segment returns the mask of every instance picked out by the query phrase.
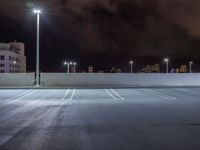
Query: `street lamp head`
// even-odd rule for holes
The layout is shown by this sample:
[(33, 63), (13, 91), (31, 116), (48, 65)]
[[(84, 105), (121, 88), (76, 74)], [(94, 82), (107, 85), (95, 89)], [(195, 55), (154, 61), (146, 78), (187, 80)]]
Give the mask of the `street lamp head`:
[(128, 63), (132, 64), (135, 62), (131, 61)]
[(72, 64), (76, 66), (78, 64), (75, 62)]
[(13, 60), (13, 64), (16, 64), (18, 62), (14, 61)]
[(169, 62), (169, 58), (165, 58), (164, 61), (165, 62)]
[(193, 61), (188, 62), (192, 65), (193, 63)]
[(39, 9), (35, 9), (32, 11), (36, 14), (40, 14), (41, 12), (41, 10)]
[(74, 62), (69, 62), (70, 65), (74, 64), (72, 63)]
[(67, 63), (68, 62), (64, 61), (64, 65), (67, 65)]

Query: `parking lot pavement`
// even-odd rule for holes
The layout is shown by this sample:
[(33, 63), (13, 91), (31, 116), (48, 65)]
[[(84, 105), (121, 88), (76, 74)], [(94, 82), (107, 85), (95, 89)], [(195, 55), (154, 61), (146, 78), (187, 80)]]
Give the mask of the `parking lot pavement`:
[(91, 150), (168, 150), (200, 150), (200, 88), (151, 88), (117, 89), (108, 89), (48, 89), (0, 90), (0, 150)]

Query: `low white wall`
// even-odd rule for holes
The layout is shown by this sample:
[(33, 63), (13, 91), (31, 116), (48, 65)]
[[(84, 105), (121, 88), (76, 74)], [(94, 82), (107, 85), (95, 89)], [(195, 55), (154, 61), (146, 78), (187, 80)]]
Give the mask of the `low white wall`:
[(0, 86), (33, 86), (34, 84), (34, 73), (0, 73)]
[(200, 86), (200, 74), (147, 74), (129, 74), (123, 73), (117, 74), (95, 73), (97, 74), (84, 73), (76, 74), (56, 73), (42, 73), (41, 76), (41, 84), (44, 86), (75, 86), (79, 87), (88, 86), (108, 86), (121, 87), (142, 86)]

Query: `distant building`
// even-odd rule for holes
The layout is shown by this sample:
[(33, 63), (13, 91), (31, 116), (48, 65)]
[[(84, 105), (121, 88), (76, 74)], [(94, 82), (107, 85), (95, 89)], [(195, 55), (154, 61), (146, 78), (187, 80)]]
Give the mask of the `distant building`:
[(185, 65), (181, 65), (180, 68), (180, 73), (187, 73), (188, 71), (187, 66)]
[(154, 64), (156, 65), (152, 65), (151, 68), (151, 72), (155, 73), (159, 73), (160, 71), (160, 65), (158, 64)]
[(180, 73), (180, 71), (177, 67), (176, 69), (176, 73)]
[(170, 73), (176, 73), (176, 69), (175, 68), (171, 68)]
[(111, 73), (115, 73), (116, 72), (116, 68), (114, 67), (112, 67), (110, 71)]
[(94, 68), (91, 64), (89, 67), (88, 65), (88, 71), (89, 73), (93, 73), (94, 72)]
[(0, 43), (0, 73), (22, 73), (26, 72), (26, 60), (24, 44), (15, 41), (11, 43)]
[(142, 69), (142, 72), (146, 73), (150, 73), (151, 71), (151, 67), (152, 66), (148, 65), (146, 67)]
[(160, 65), (159, 64), (155, 64), (155, 71), (158, 73), (160, 73)]
[(116, 69), (116, 73), (122, 73), (122, 69), (118, 68)]
[(118, 68), (112, 67), (110, 71), (112, 73), (122, 73), (122, 69), (120, 68)]
[(160, 65), (158, 64), (156, 64), (151, 66), (149, 65), (145, 66), (141, 71), (141, 72), (148, 73), (159, 73), (160, 71)]

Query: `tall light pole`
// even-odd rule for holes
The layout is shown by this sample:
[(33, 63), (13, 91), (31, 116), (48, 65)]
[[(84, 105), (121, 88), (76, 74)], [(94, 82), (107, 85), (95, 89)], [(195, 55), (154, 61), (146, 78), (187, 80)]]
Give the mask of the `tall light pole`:
[(69, 75), (70, 71), (70, 65), (74, 64), (73, 63), (73, 62), (64, 61), (64, 65), (67, 66), (67, 72)]
[(76, 69), (77, 63), (75, 62), (73, 62), (74, 69), (74, 73), (76, 73)]
[(131, 73), (133, 73), (133, 63), (135, 62), (131, 61), (129, 62), (131, 69)]
[(166, 64), (166, 73), (169, 73), (169, 58), (165, 58), (164, 61)]
[(39, 33), (40, 29), (39, 31), (40, 18), (41, 10), (37, 9), (34, 9), (33, 11), (37, 16), (37, 44), (36, 59), (36, 86), (40, 86), (40, 83), (39, 74), (40, 69), (39, 66), (40, 68), (39, 63)]
[(14, 69), (14, 73), (16, 73), (16, 66), (17, 62), (15, 61), (13, 61)]
[(190, 61), (189, 64), (189, 72), (192, 73), (192, 69), (193, 61)]
[(65, 60), (63, 64), (66, 66), (67, 66), (67, 62)]

